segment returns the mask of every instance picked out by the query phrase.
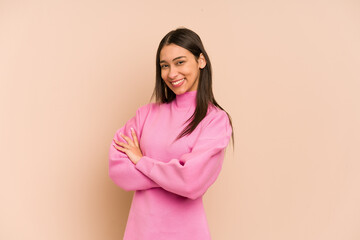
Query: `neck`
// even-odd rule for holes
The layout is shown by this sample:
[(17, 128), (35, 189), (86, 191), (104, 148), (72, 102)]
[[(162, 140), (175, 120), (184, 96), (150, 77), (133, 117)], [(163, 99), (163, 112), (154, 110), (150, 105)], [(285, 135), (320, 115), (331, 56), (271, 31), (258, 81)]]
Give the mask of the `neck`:
[(194, 108), (196, 105), (196, 99), (197, 91), (195, 90), (196, 91), (191, 91), (183, 93), (184, 94), (176, 95), (175, 102), (176, 106), (180, 108), (184, 108), (193, 106)]

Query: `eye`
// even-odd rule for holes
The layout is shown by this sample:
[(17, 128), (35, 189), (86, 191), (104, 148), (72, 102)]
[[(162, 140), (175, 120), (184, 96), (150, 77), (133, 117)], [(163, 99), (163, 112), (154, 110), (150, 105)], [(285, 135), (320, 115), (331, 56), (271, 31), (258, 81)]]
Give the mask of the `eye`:
[(167, 68), (169, 66), (165, 64), (164, 64), (159, 67), (162, 69)]
[(177, 61), (177, 65), (181, 65), (185, 62), (183, 61), (179, 61), (178, 63)]

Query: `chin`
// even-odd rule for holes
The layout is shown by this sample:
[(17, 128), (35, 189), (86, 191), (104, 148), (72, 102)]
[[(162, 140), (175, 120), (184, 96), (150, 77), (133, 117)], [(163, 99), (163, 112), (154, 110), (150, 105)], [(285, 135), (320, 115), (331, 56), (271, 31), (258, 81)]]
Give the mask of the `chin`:
[(173, 91), (176, 95), (180, 95), (185, 93), (186, 91), (186, 89), (174, 89)]
[(167, 86), (171, 89), (171, 91), (177, 95), (180, 95), (186, 92), (187, 91), (186, 88), (181, 87), (179, 88), (174, 88), (173, 86), (169, 87), (171, 86)]

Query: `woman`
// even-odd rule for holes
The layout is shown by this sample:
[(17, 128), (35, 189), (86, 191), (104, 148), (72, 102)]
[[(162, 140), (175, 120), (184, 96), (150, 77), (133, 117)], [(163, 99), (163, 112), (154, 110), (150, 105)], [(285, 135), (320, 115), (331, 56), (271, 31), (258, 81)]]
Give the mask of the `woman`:
[(109, 154), (109, 175), (116, 184), (127, 191), (135, 191), (124, 236), (124, 240), (177, 240), (204, 240), (211, 239), (203, 206), (202, 197), (208, 188), (213, 184), (220, 172), (224, 156), (225, 149), (233, 135), (231, 120), (227, 113), (218, 105), (213, 96), (211, 66), (209, 58), (198, 35), (189, 29), (180, 28), (168, 33), (160, 42), (156, 57), (156, 82), (154, 94), (158, 103), (151, 103), (141, 107), (137, 111), (135, 116), (116, 132)]

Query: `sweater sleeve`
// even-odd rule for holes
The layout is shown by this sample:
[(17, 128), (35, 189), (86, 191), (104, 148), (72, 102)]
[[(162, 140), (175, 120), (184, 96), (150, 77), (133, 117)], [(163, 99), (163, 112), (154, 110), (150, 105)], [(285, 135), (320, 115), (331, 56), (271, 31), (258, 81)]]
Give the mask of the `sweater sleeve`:
[(203, 195), (207, 190), (215, 181), (219, 174), (221, 169), (225, 151), (231, 137), (232, 129), (227, 114), (223, 111), (218, 111), (215, 115), (206, 125), (202, 126), (200, 134), (190, 153), (183, 154), (179, 159), (172, 159), (168, 162), (164, 162), (145, 156), (142, 157), (135, 166), (139, 170), (159, 185), (159, 186), (168, 191), (188, 198), (195, 199)]
[[(126, 154), (116, 149), (113, 145), (115, 141), (112, 141), (109, 152), (109, 175), (116, 185), (127, 191), (140, 190), (148, 189), (160, 186), (150, 179), (137, 169), (131, 161)], [(140, 142), (140, 138), (144, 121), (148, 112), (148, 107), (145, 105), (137, 110), (136, 115), (132, 118), (126, 122), (124, 126), (116, 131), (114, 138), (118, 141), (125, 142), (120, 135), (121, 133), (127, 136), (131, 137), (131, 126), (135, 131)]]

